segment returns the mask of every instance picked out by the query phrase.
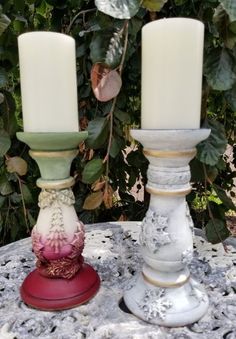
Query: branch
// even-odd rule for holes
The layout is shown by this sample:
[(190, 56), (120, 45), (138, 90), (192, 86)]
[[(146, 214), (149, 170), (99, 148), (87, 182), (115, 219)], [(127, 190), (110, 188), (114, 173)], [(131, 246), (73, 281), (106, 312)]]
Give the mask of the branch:
[(84, 20), (85, 13), (86, 14), (97, 10), (97, 8), (93, 8), (91, 9), (83, 10), (79, 12), (74, 16), (69, 25), (66, 31), (67, 34), (69, 34), (69, 31), (70, 33), (72, 27), (76, 20), (80, 15), (83, 15), (83, 22)]
[[(107, 151), (106, 155), (104, 159), (104, 164), (106, 161), (106, 177), (105, 190), (107, 189), (108, 185), (109, 165), (109, 159), (112, 142), (113, 130), (113, 124), (114, 112), (117, 100), (117, 95), (113, 100), (111, 109), (109, 113), (108, 117), (110, 120), (109, 140), (108, 141)], [(127, 50), (128, 42), (128, 27), (129, 23), (128, 20), (126, 20), (122, 29), (125, 35), (123, 51), (120, 64), (118, 68), (120, 75), (121, 77), (123, 69), (125, 58)]]

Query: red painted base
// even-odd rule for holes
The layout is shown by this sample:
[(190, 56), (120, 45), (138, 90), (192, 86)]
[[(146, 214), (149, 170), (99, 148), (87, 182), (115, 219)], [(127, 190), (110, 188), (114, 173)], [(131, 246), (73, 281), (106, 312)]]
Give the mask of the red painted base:
[(37, 269), (32, 272), (27, 276), (22, 285), (20, 291), (22, 299), (28, 306), (38, 309), (50, 311), (67, 309), (75, 307), (88, 301), (97, 293), (100, 285), (100, 278), (94, 269), (89, 264), (83, 264), (83, 265), (77, 274), (71, 279), (55, 278), (55, 279), (42, 276)]

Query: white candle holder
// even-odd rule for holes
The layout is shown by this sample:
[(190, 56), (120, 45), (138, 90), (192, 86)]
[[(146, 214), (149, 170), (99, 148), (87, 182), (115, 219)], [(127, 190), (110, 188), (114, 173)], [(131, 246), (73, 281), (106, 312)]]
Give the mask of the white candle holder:
[(149, 208), (142, 222), (140, 237), (140, 243), (144, 261), (142, 272), (135, 277), (133, 286), (128, 288), (124, 295), (124, 301), (130, 311), (138, 317), (150, 323), (172, 327), (186, 325), (197, 321), (206, 313), (208, 306), (208, 298), (204, 290), (197, 281), (190, 277), (190, 273), (187, 266), (191, 261), (193, 253), (193, 224), (185, 197), (191, 190), (189, 161), (196, 155), (196, 144), (208, 137), (210, 133), (210, 129), (188, 129), (184, 130), (132, 130), (130, 134), (144, 146), (144, 154), (150, 162), (147, 174), (148, 178), (146, 189), (151, 195)]

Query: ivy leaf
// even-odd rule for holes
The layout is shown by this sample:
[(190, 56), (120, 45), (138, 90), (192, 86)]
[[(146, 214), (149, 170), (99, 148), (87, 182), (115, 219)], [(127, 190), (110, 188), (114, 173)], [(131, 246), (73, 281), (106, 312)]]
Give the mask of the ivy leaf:
[(112, 141), (110, 151), (110, 155), (112, 158), (116, 158), (116, 157), (122, 148), (123, 144), (122, 140), (120, 138), (116, 138), (112, 137)]
[(122, 36), (117, 32), (107, 30), (105, 31), (103, 30), (95, 33), (90, 44), (90, 56), (94, 64), (100, 62), (98, 63), (103, 63), (113, 68), (117, 67), (119, 65), (123, 49), (122, 40)]
[(0, 88), (2, 88), (6, 86), (8, 81), (8, 76), (6, 71), (2, 68), (0, 68)]
[(236, 21), (236, 1), (234, 0), (221, 0), (220, 2), (223, 7), (229, 16), (231, 22), (232, 21)]
[(218, 48), (211, 51), (206, 58), (206, 61), (204, 65), (204, 72), (206, 76), (208, 83), (213, 89), (221, 91), (225, 91), (230, 89), (233, 85), (236, 79), (235, 68), (234, 61), (230, 53), (225, 49)]
[(206, 234), (208, 241), (209, 241), (213, 244), (216, 244), (223, 241), (224, 240), (229, 237), (230, 233), (230, 232), (226, 226), (226, 222), (225, 221), (220, 219), (214, 218), (214, 219), (209, 221), (206, 226), (205, 229)]
[(101, 159), (93, 159), (86, 164), (84, 169), (82, 173), (82, 181), (85, 183), (91, 184), (97, 180), (102, 174), (104, 169), (104, 165)]
[(24, 200), (26, 204), (32, 204), (34, 201), (31, 193), (29, 189), (26, 184), (22, 184), (22, 191)]
[(112, 70), (107, 66), (103, 64), (99, 63), (97, 63), (92, 67), (91, 72), (91, 76), (92, 88), (95, 96), (99, 101), (106, 102), (112, 99), (117, 96), (120, 90), (122, 85), (122, 81), (120, 76), (118, 72), (116, 70)]
[(114, 116), (121, 122), (125, 124), (129, 124), (131, 120), (130, 115), (126, 112), (122, 111), (118, 109), (117, 108), (114, 112)]
[(224, 205), (229, 209), (236, 211), (236, 207), (232, 200), (230, 199), (226, 193), (222, 188), (215, 184), (212, 185), (212, 186), (218, 196)]
[(144, 7), (148, 10), (151, 11), (160, 11), (164, 5), (168, 0), (143, 0), (142, 5)]
[(234, 85), (230, 90), (225, 92), (225, 97), (232, 110), (236, 111), (236, 84), (234, 84)]
[(27, 162), (22, 158), (18, 156), (14, 156), (16, 157), (11, 157), (6, 160), (7, 171), (10, 173), (16, 173), (20, 175), (21, 176), (25, 175), (27, 173), (28, 167)]
[(9, 182), (5, 173), (0, 176), (0, 193), (4, 196), (9, 194), (13, 192), (13, 190)]
[(91, 210), (95, 209), (99, 207), (103, 201), (103, 192), (101, 191), (96, 191), (98, 192), (94, 192), (87, 196), (85, 200), (83, 205), (83, 209), (90, 210)]
[(0, 36), (2, 35), (5, 30), (6, 30), (9, 25), (10, 25), (11, 21), (5, 14), (0, 14)]
[(11, 144), (11, 141), (9, 136), (7, 132), (3, 130), (0, 130), (0, 156), (4, 156), (10, 148)]
[(203, 127), (211, 129), (211, 133), (209, 137), (205, 140), (200, 143), (197, 147), (197, 157), (201, 162), (212, 166), (216, 165), (220, 157), (224, 152), (226, 148), (227, 144), (227, 140), (225, 134), (224, 126), (220, 123), (216, 121), (207, 121), (204, 125)]
[(102, 147), (107, 140), (109, 130), (108, 129), (108, 122), (106, 118), (99, 117), (89, 122), (87, 130), (88, 130), (88, 137), (86, 140), (86, 144), (89, 148), (98, 149)]
[(95, 4), (99, 11), (118, 19), (129, 19), (135, 15), (138, 11), (139, 9), (140, 1), (138, 0), (121, 0), (123, 1), (117, 0), (108, 1), (106, 0), (95, 0)]

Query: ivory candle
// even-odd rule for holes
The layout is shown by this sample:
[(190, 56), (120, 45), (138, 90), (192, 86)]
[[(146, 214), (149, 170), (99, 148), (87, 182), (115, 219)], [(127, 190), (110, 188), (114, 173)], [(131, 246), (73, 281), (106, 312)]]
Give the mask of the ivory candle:
[(24, 131), (29, 132), (74, 132), (79, 130), (77, 100), (76, 68), (75, 49), (75, 42), (73, 38), (63, 34), (51, 32), (32, 32), (21, 34), (18, 38), (20, 69), (21, 87)]
[(142, 129), (196, 129), (200, 127), (201, 96), (202, 82), (203, 47), (204, 31), (204, 25), (198, 20), (183, 18), (169, 18), (154, 21), (145, 25), (142, 30), (142, 117), (141, 119)]

